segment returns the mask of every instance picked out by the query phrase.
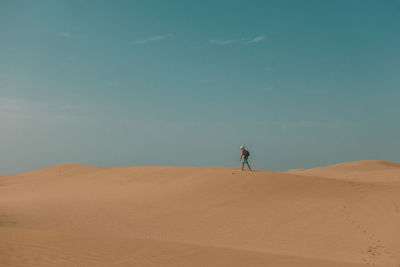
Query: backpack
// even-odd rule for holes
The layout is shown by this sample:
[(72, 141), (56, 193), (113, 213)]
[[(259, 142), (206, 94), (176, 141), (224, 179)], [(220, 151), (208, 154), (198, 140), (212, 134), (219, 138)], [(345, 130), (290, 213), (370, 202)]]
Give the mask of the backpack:
[(249, 151), (245, 150), (244, 157), (247, 158), (250, 156), (250, 155)]

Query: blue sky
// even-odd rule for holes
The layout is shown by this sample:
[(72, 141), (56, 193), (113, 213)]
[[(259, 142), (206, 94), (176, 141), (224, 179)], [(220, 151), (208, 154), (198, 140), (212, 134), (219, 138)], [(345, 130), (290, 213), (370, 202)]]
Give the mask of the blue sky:
[(307, 168), (347, 161), (370, 159), (400, 161), (400, 105), (400, 1), (153, 1), (2, 1), (0, 6), (0, 173), (18, 172), (65, 162), (71, 162), (101, 166), (146, 165), (235, 166), (239, 165), (239, 147), (242, 143), (249, 148), (252, 156), (251, 162), (256, 169), (281, 170), (303, 167)]

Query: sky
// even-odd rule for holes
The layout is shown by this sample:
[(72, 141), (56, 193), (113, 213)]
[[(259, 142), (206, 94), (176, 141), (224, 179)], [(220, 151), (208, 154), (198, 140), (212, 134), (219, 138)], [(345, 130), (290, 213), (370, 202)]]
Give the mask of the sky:
[(311, 168), (340, 162), (373, 159), (400, 161), (400, 1), (345, 0), (331, 1), (233, 1), (208, 0), (130, 1), (40, 1), (0, 0), (0, 174), (14, 173), (67, 162), (101, 166), (145, 165), (212, 166), (239, 166), (240, 145), (244, 145), (251, 152), (250, 163), (257, 169), (279, 171), (296, 168)]

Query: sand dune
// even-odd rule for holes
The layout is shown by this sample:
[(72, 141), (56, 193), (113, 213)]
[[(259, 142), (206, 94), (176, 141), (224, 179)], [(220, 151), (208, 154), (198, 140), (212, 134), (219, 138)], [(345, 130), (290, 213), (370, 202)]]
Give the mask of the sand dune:
[[(396, 163), (363, 162), (363, 180), (358, 177), (351, 179), (339, 175), (339, 169), (333, 165), (330, 177), (328, 169), (324, 169), (324, 178), (294, 174), (267, 172), (242, 173), (236, 168), (139, 167), (100, 168), (73, 164), (65, 164), (25, 173), (0, 177), (0, 266), (284, 266), (306, 267), (313, 266), (400, 266), (400, 188), (392, 177), (385, 182), (372, 183), (368, 172), (394, 173), (398, 168)], [(358, 166), (358, 163), (347, 163), (346, 167)]]
[(288, 171), (287, 173), (311, 176), (325, 177), (342, 179), (356, 181), (377, 183), (396, 184), (394, 183), (400, 184), (400, 163), (375, 160), (365, 160), (363, 161), (349, 162), (337, 164), (329, 166), (310, 169), (297, 169)]

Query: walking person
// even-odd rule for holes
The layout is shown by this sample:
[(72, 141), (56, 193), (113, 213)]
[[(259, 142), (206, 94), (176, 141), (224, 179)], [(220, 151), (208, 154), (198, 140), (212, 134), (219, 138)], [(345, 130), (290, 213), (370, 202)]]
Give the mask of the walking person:
[(249, 151), (245, 149), (243, 145), (241, 147), (240, 145), (241, 153), (240, 159), (241, 161), (241, 168), (243, 172), (244, 166), (245, 162), (250, 171), (252, 171), (252, 170), (248, 162), (248, 158), (250, 154), (249, 155)]

